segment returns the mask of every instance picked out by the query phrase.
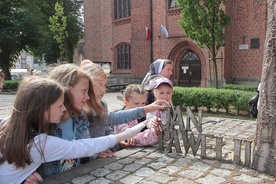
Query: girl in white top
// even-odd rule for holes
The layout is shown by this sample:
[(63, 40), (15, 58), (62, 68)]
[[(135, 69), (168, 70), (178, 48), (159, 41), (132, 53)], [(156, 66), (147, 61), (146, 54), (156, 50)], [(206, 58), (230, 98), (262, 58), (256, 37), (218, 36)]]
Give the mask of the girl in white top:
[(64, 101), (64, 90), (60, 84), (51, 79), (33, 77), (31, 78), (26, 78), (20, 83), (14, 104), (13, 111), (10, 117), (4, 121), (4, 123), (0, 125), (0, 183), (2, 184), (21, 183), (43, 163), (57, 160), (78, 158), (91, 156), (108, 148), (113, 146), (118, 142), (132, 137), (138, 133), (141, 129), (145, 127), (145, 124), (141, 123), (125, 132), (116, 135), (112, 135), (96, 138), (67, 141), (54, 136), (49, 135), (51, 124), (56, 124), (60, 122), (66, 109), (63, 103)]

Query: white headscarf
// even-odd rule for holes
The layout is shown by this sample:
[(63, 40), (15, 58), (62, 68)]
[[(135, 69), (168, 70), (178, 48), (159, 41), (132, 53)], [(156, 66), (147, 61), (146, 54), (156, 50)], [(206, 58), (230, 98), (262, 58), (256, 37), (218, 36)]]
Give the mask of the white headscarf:
[(156, 60), (152, 63), (151, 62), (150, 69), (150, 70), (146, 75), (143, 80), (141, 84), (143, 88), (145, 83), (151, 75), (158, 74), (161, 72), (164, 65), (166, 59), (158, 59)]

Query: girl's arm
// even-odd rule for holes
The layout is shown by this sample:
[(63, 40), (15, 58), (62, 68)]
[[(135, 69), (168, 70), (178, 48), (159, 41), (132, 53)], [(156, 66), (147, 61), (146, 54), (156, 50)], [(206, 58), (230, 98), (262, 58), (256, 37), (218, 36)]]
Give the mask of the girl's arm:
[(154, 112), (157, 110), (164, 110), (166, 106), (168, 106), (170, 105), (167, 101), (163, 100), (158, 100), (154, 102), (153, 103), (143, 107), (133, 108), (135, 109), (123, 110), (109, 113), (108, 118), (108, 125), (117, 125), (125, 123), (127, 123), (136, 119), (141, 119), (139, 118), (145, 117), (146, 113), (153, 112)]

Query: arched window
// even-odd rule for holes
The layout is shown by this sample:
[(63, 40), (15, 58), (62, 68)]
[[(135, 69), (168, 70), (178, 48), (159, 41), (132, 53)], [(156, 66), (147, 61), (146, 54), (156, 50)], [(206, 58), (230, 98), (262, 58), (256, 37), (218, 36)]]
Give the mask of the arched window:
[(114, 0), (114, 20), (125, 18), (131, 16), (131, 0)]
[(118, 46), (116, 50), (117, 51), (116, 56), (117, 54), (117, 70), (129, 70), (131, 69), (130, 54), (130, 46), (127, 44), (122, 44)]

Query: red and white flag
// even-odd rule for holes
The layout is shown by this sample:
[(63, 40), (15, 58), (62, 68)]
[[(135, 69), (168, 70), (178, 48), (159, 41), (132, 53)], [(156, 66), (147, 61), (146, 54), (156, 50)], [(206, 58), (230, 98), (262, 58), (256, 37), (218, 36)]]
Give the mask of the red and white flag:
[(147, 27), (145, 25), (146, 35), (146, 40), (150, 40), (150, 36), (152, 31)]

